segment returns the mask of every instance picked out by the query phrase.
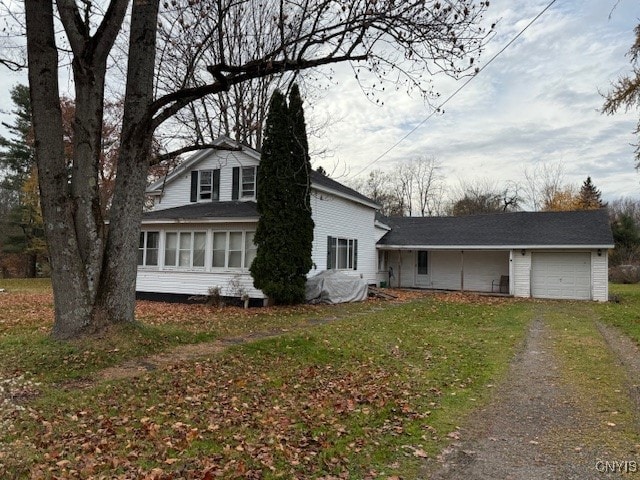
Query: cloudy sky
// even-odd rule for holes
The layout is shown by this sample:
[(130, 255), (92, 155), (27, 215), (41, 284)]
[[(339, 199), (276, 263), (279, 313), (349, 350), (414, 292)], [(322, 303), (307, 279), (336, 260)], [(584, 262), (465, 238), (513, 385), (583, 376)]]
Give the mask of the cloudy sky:
[[(525, 168), (532, 169), (536, 162), (563, 163), (566, 181), (579, 186), (589, 175), (607, 200), (625, 196), (640, 198), (640, 176), (634, 168), (633, 144), (638, 112), (608, 116), (599, 113), (603, 100), (599, 92), (607, 91), (612, 81), (630, 70), (629, 59), (625, 55), (634, 39), (633, 30), (640, 20), (640, 4), (635, 0), (557, 0), (555, 4), (514, 43), (446, 105), (445, 113), (433, 116), (405, 140), (375, 163), (370, 164), (433, 112), (417, 94), (391, 91), (379, 98), (385, 102), (383, 108), (368, 101), (353, 78), (353, 72), (344, 66), (336, 68), (336, 83), (323, 93), (307, 114), (313, 121), (330, 123), (320, 138), (311, 140), (316, 150), (329, 149), (330, 155), (315, 160), (341, 179), (367, 174), (371, 169), (393, 170), (398, 163), (415, 157), (433, 156), (442, 163), (442, 173), (453, 190), (463, 182), (492, 182), (497, 185), (522, 181)], [(550, 0), (492, 0), (486, 19), (491, 23), (497, 20), (496, 33), (481, 60), (481, 66), (514, 37), (548, 4)], [(3, 70), (0, 80), (0, 121), (11, 122), (11, 116), (4, 114), (12, 108), (7, 90), (18, 81), (26, 82), (25, 75), (12, 75)], [(433, 82), (444, 100), (461, 84), (439, 75)]]
[[(531, 169), (536, 162), (563, 163), (566, 182), (579, 186), (589, 175), (607, 199), (629, 196), (640, 197), (640, 175), (634, 170), (633, 145), (638, 112), (608, 116), (599, 113), (603, 100), (599, 92), (608, 91), (611, 82), (630, 69), (629, 59), (625, 56), (634, 39), (633, 30), (640, 20), (640, 4), (634, 0), (558, 0), (544, 15), (445, 106), (445, 114), (433, 116), (398, 146), (365, 170), (362, 175), (375, 168), (391, 171), (398, 162), (423, 155), (436, 157), (442, 163), (442, 172), (453, 189), (462, 182), (487, 181), (498, 184), (522, 180), (525, 168)], [(338, 85), (327, 92), (314, 109), (314, 117), (334, 120), (322, 139), (314, 140), (318, 148), (329, 145), (334, 155), (316, 161), (341, 175), (354, 176), (426, 118), (433, 110), (416, 95), (410, 96), (403, 92), (393, 92), (383, 98), (385, 105), (380, 107), (368, 102), (347, 70)], [(487, 16), (491, 22), (498, 21), (495, 34), (481, 60), (487, 61), (516, 35), (548, 4), (550, 0), (492, 0)], [(461, 85), (440, 75), (434, 81), (443, 99)]]

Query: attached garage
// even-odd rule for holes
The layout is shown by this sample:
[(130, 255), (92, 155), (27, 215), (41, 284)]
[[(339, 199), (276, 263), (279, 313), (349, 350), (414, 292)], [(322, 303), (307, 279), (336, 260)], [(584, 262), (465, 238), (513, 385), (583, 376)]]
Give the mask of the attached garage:
[[(496, 284), (504, 280), (508, 283), (508, 294), (518, 297), (608, 301), (608, 250), (614, 246), (607, 209), (586, 211), (556, 212), (520, 212), (452, 217), (405, 217), (383, 219), (390, 229), (377, 243), (378, 250), (386, 253), (389, 260), (388, 265), (396, 274), (394, 286), (492, 292), (497, 292)], [(413, 273), (419, 262), (412, 262), (413, 258), (427, 259), (425, 274)], [(381, 272), (385, 280), (391, 276)]]
[(532, 256), (531, 271), (531, 294), (534, 298), (590, 300), (592, 298), (591, 291), (591, 252), (578, 252), (565, 253), (557, 252), (533, 252)]

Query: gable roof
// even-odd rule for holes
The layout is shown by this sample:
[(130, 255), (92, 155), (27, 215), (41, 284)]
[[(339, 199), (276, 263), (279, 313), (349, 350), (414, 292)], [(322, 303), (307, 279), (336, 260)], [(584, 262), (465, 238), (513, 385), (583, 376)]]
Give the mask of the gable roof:
[(378, 210), (381, 207), (371, 199), (353, 189), (342, 184), (333, 179), (314, 170), (312, 170), (310, 176), (312, 187), (317, 189), (331, 192), (340, 195), (338, 196), (348, 197), (366, 204)]
[[(378, 210), (381, 207), (371, 199), (353, 189), (342, 184), (324, 175), (312, 170), (310, 176), (311, 184), (312, 188), (339, 196), (365, 205)], [(193, 154), (183, 162), (172, 172), (166, 178), (161, 178), (147, 187), (146, 194), (158, 195), (164, 187), (170, 183), (176, 178), (193, 167), (202, 160), (208, 157), (215, 149), (203, 149)], [(257, 160), (260, 161), (260, 152), (250, 147), (240, 144), (234, 140), (226, 136), (220, 136), (211, 144), (221, 147), (219, 151), (240, 151)], [(228, 146), (229, 150), (223, 148)]]
[(227, 202), (207, 202), (195, 203), (177, 207), (143, 213), (142, 218), (142, 222), (176, 222), (186, 220), (214, 221), (216, 219), (221, 219), (225, 221), (232, 219), (238, 219), (249, 221), (258, 219), (257, 203), (249, 201), (229, 201)]
[(161, 178), (147, 187), (146, 194), (159, 194), (161, 189), (199, 162), (207, 157), (213, 152), (219, 151), (222, 152), (242, 152), (259, 161), (261, 156), (257, 151), (245, 145), (239, 143), (229, 137), (223, 135), (215, 139), (211, 144), (219, 148), (206, 148), (197, 151), (181, 163), (170, 173), (165, 178)]
[(388, 248), (431, 247), (445, 248), (468, 247), (486, 248), (497, 247), (531, 248), (536, 247), (578, 247), (613, 248), (613, 242), (607, 209), (598, 210), (559, 212), (520, 212), (476, 215), (456, 217), (385, 217), (384, 222), (392, 228), (377, 244)]

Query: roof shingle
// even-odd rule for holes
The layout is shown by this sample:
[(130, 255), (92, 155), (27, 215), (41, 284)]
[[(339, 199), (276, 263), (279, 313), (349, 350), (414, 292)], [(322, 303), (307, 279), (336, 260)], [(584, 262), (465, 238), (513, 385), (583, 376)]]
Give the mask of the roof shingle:
[(600, 210), (559, 212), (520, 212), (452, 217), (386, 217), (382, 221), (392, 228), (377, 244), (384, 246), (479, 246), (483, 247), (494, 246), (597, 246), (614, 245), (607, 209)]

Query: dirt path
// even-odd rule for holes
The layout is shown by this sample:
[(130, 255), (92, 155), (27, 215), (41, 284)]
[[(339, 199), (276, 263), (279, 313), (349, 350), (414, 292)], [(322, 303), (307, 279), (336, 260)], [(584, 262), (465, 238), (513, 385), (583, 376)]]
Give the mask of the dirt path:
[[(557, 431), (588, 432), (598, 420), (589, 417), (577, 407), (569, 387), (564, 383), (554, 351), (552, 330), (546, 325), (544, 318), (540, 317), (532, 322), (525, 344), (514, 360), (505, 380), (498, 386), (495, 397), (490, 405), (476, 413), (460, 433), (460, 441), (452, 445), (443, 452), (436, 465), (430, 464), (423, 477), (441, 480), (507, 479), (513, 480), (552, 479), (580, 480), (587, 479), (621, 478), (619, 473), (604, 472), (604, 465), (597, 460), (626, 460), (635, 461), (635, 457), (612, 458), (604, 447), (593, 446), (594, 442), (558, 439)], [(629, 359), (639, 353), (630, 340), (624, 349)], [(640, 370), (637, 355), (635, 361), (636, 375)], [(613, 341), (615, 334), (614, 330), (606, 330)], [(629, 475), (640, 477), (640, 464), (637, 472)], [(630, 463), (632, 470), (636, 464)]]

